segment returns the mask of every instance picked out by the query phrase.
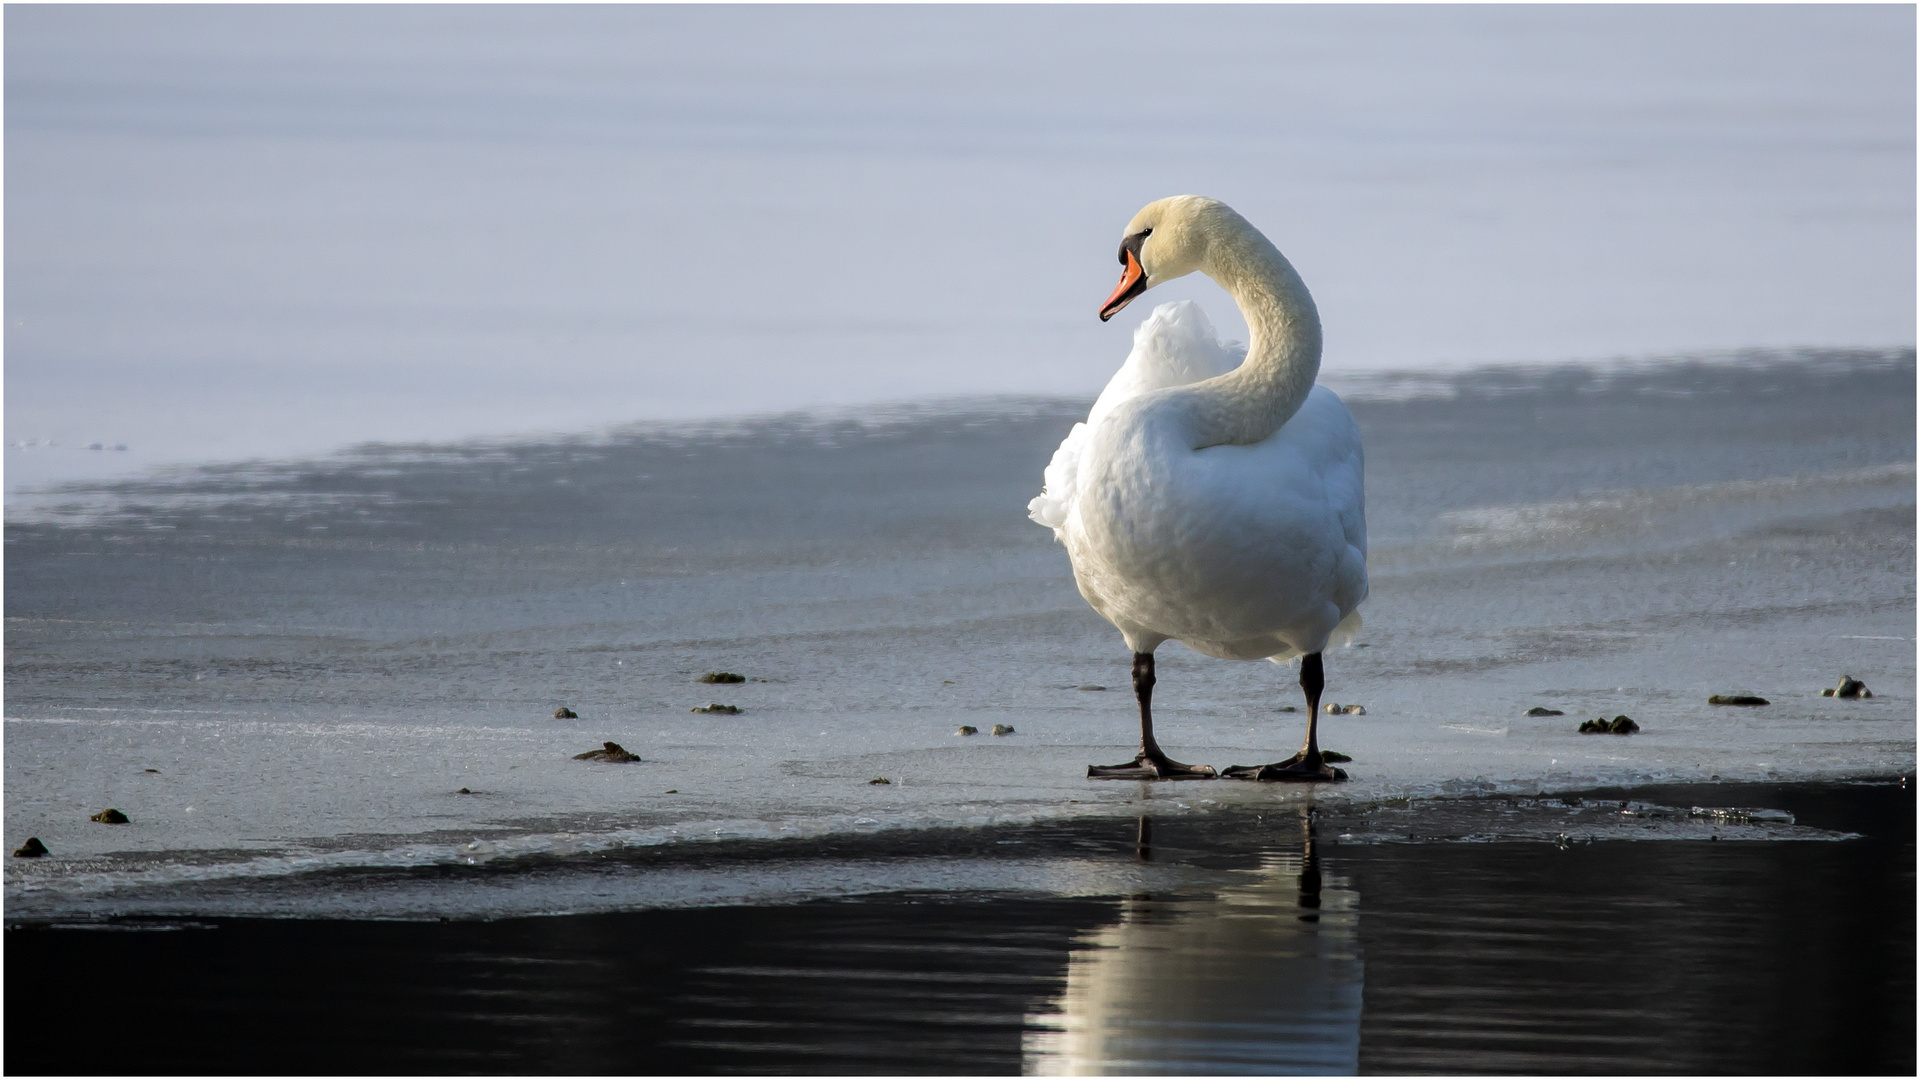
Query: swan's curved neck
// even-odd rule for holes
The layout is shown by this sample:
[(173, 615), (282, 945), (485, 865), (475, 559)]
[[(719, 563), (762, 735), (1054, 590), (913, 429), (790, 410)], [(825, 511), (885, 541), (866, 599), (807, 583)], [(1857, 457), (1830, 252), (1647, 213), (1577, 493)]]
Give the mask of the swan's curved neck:
[(1294, 268), (1268, 239), (1235, 214), (1229, 220), (1214, 222), (1204, 271), (1234, 298), (1251, 332), (1245, 363), (1229, 374), (1192, 386), (1195, 448), (1223, 444), (1250, 445), (1267, 439), (1297, 412), (1313, 388), (1321, 359), (1321, 329), (1314, 301)]

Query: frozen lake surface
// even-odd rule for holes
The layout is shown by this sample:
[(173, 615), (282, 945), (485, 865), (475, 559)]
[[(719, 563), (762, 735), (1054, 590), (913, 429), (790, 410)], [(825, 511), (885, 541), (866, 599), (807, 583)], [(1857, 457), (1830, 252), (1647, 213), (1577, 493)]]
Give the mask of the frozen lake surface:
[[(1385, 7), (1326, 5), (769, 7), (572, 5), (22, 5), (6, 11), (6, 497), (49, 481), (134, 475), (155, 464), (308, 455), (367, 440), (430, 441), (959, 395), (1092, 393), (1125, 355), (1124, 338), (1092, 317), (1113, 283), (1119, 229), (1147, 201), (1187, 191), (1223, 198), (1264, 230), (1302, 271), (1325, 321), (1329, 370), (1381, 370), (1808, 345), (1911, 346), (1914, 342), (1914, 10), (1894, 5)], [(1156, 288), (1154, 301), (1200, 297), (1230, 335), (1239, 318), (1215, 286), (1197, 277)], [(1125, 66), (1152, 41), (1152, 78)]]
[[(539, 441), (364, 447), (330, 457), (178, 471), (10, 503), (6, 542), (5, 839), (42, 838), (52, 856), (6, 863), (10, 915), (141, 911), (179, 888), (248, 910), (240, 881), (283, 881), (308, 870), (497, 863), (711, 840), (797, 838), (1086, 818), (1278, 813), (1310, 797), (1304, 789), (1230, 781), (1158, 784), (1087, 781), (1084, 766), (1129, 757), (1137, 729), (1123, 644), (1074, 592), (1064, 552), (1022, 512), (1050, 452), (1087, 403), (1031, 397), (631, 428)], [(1326, 720), (1323, 743), (1352, 756), (1351, 782), (1311, 793), (1324, 806), (1671, 783), (1909, 776), (1914, 763), (1914, 359), (1908, 351), (1752, 355), (1737, 362), (1501, 369), (1341, 382), (1366, 437), (1373, 590), (1357, 646), (1328, 655), (1328, 698), (1367, 710)], [(318, 894), (259, 901), (280, 914), (531, 913), (731, 902), (940, 886), (948, 870), (906, 862), (883, 873), (657, 875), (615, 891), (507, 886), (421, 897)], [(1216, 766), (1274, 760), (1297, 746), (1304, 719), (1293, 673), (1270, 664), (1212, 661), (1171, 643), (1161, 650), (1155, 727), (1171, 754)], [(1599, 835), (1693, 837), (1711, 817), (1614, 815)], [(1626, 713), (1643, 729), (1630, 737), (1576, 735), (1580, 720)], [(642, 756), (634, 765), (572, 760), (609, 739)], [(1727, 838), (1796, 836), (1792, 822), (1741, 820)], [(1071, 865), (1002, 883), (1074, 892)], [(1871, 700), (1821, 698), (1845, 673), (1868, 683)], [(1528, 818), (1511, 835), (1551, 843), (1562, 824)], [(1726, 693), (1763, 695), (1765, 708), (1709, 706)], [(87, 821), (109, 805), (132, 819), (117, 827)], [(741, 672), (743, 684), (701, 684), (707, 671)], [(692, 713), (717, 701), (739, 715)]]

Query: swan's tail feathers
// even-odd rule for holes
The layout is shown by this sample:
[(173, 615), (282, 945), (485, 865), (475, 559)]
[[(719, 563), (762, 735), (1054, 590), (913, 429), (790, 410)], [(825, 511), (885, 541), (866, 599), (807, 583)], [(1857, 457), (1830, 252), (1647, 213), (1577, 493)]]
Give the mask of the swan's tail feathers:
[(1329, 636), (1327, 648), (1342, 648), (1350, 646), (1357, 637), (1363, 625), (1363, 621), (1358, 608), (1346, 615)]
[[(1362, 629), (1363, 621), (1357, 608), (1345, 616), (1330, 633), (1322, 650), (1350, 646)], [(1267, 657), (1273, 663), (1293, 667), (1298, 665), (1305, 653), (1296, 648), (1291, 648)]]

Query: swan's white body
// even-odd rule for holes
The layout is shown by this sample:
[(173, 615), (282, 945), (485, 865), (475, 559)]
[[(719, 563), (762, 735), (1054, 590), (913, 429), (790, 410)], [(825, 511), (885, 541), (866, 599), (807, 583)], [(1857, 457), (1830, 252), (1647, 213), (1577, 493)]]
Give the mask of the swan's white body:
[[(1319, 327), (1310, 296), (1279, 252), (1239, 216), (1215, 201), (1182, 196), (1149, 222), (1169, 244), (1150, 261), (1176, 272), (1205, 271), (1235, 295), (1254, 335), (1246, 351), (1219, 342), (1202, 312), (1192, 302), (1163, 305), (1137, 330), (1132, 353), (1098, 400), (1085, 424), (1076, 425), (1046, 468), (1044, 492), (1029, 505), (1030, 517), (1050, 527), (1067, 548), (1081, 595), (1120, 630), (1135, 653), (1150, 653), (1167, 639), (1179, 640), (1200, 653), (1223, 658), (1289, 660), (1352, 637), (1367, 590), (1362, 447), (1357, 424), (1335, 393), (1312, 384), (1319, 362)], [(1204, 252), (1183, 270), (1174, 244), (1190, 245), (1188, 233), (1203, 234)]]

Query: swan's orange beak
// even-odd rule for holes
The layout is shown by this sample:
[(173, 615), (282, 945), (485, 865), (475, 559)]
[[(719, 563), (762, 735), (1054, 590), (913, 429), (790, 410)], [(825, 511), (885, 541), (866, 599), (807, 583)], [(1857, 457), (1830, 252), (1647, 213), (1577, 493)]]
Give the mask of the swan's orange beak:
[(1120, 311), (1136, 296), (1145, 291), (1146, 281), (1144, 272), (1133, 251), (1128, 249), (1124, 251), (1125, 265), (1119, 284), (1099, 312), (1099, 319), (1104, 322)]

